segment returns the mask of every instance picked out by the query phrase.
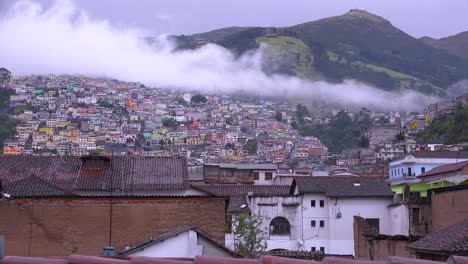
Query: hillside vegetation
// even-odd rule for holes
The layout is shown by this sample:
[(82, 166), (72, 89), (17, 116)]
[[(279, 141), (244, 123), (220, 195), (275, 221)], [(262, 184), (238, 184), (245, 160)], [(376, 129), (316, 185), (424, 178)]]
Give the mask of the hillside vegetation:
[(215, 43), (229, 49), (236, 54), (240, 55), (249, 50), (258, 48), (262, 43), (267, 44), (265, 53), (266, 61), (264, 69), (269, 73), (280, 73), (294, 75), (314, 79), (322, 79), (333, 82), (338, 82), (350, 78), (358, 80), (386, 90), (400, 90), (411, 89), (426, 93), (443, 95), (446, 87), (464, 78), (468, 78), (468, 60), (449, 53), (444, 50), (433, 47), (409, 35), (395, 27), (388, 21), (380, 17), (361, 10), (352, 10), (346, 14), (288, 27), (278, 28), (270, 27), (266, 28), (258, 27), (231, 27), (188, 36), (178, 36), (174, 37), (180, 48), (195, 48), (206, 43)]
[(14, 91), (10, 89), (0, 89), (0, 145), (0, 152), (3, 152), (3, 145), (4, 141), (14, 136), (16, 131), (16, 127), (17, 121), (5, 113), (9, 110), (10, 95), (14, 94)]
[(454, 115), (448, 115), (442, 116), (432, 121), (431, 124), (418, 134), (418, 138), (424, 143), (435, 143), (452, 144), (459, 143), (468, 142), (468, 107), (459, 105), (456, 110)]
[(436, 48), (444, 50), (452, 54), (463, 58), (468, 59), (468, 30), (455, 35), (439, 39), (435, 39), (428, 37), (423, 37), (419, 39), (429, 45)]

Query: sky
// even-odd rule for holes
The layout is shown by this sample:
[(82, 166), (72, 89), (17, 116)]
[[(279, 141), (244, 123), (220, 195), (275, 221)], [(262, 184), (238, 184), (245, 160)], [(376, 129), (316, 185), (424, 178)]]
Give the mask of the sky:
[[(415, 37), (429, 36), (439, 38), (459, 33), (468, 30), (468, 0), (393, 0), (389, 1), (377, 0), (289, 0), (285, 1), (273, 0), (240, 0), (230, 1), (208, 0), (76, 0), (73, 2), (77, 7), (85, 10), (89, 16), (101, 20), (106, 20), (118, 27), (133, 27), (142, 28), (156, 35), (163, 34), (189, 34), (198, 33), (229, 26), (287, 26), (342, 14), (354, 8), (362, 9), (380, 15), (405, 32)], [(0, 0), (0, 14), (16, 2), (15, 0)], [(51, 5), (55, 0), (37, 0), (46, 5)]]
[[(210, 43), (194, 50), (177, 50), (165, 34), (188, 34), (233, 25), (285, 26), (345, 12), (352, 8), (360, 8), (380, 14), (386, 12), (385, 19), (394, 20), (390, 16), (397, 13), (398, 0), (393, 0), (391, 5), (384, 6), (383, 1), (355, 1), (355, 5), (345, 4), (338, 6), (318, 1), (288, 1), (288, 5), (278, 3), (285, 2), (256, 0), (249, 3), (243, 0), (231, 1), (194, 0), (190, 1), (173, 0), (169, 2), (142, 0), (135, 1), (103, 0), (57, 0), (24, 0), (20, 1), (0, 0), (0, 35), (2, 42), (0, 53), (0, 66), (9, 69), (13, 75), (83, 74), (90, 77), (114, 78), (123, 81), (140, 82), (150, 87), (159, 87), (222, 94), (244, 93), (257, 95), (296, 98), (334, 103), (351, 106), (385, 110), (421, 110), (429, 104), (442, 99), (409, 90), (390, 92), (352, 80), (345, 80), (341, 83), (328, 83), (322, 80), (312, 80), (280, 74), (266, 74), (262, 67), (264, 60), (263, 52), (265, 47), (261, 46), (238, 57), (225, 48)], [(400, 13), (398, 22), (409, 27), (419, 25), (413, 29), (403, 29), (415, 36), (418, 30), (422, 35), (436, 36), (436, 28), (417, 22), (417, 17), (407, 18)], [(445, 22), (444, 32), (439, 32), (440, 36), (458, 32), (452, 24), (460, 22), (454, 12)], [(460, 2), (450, 1), (451, 5), (440, 5), (438, 12), (443, 13), (442, 8), (458, 10), (467, 5)], [(430, 2), (435, 4), (443, 2), (426, 0), (419, 11), (427, 10), (426, 16), (430, 16), (429, 11), (438, 7), (427, 8)], [(154, 43), (148, 43), (145, 38), (152, 34), (156, 37)], [(415, 12), (414, 1), (408, 1), (408, 8)], [(406, 18), (414, 21), (405, 23)], [(423, 34), (424, 30), (434, 30)], [(464, 82), (462, 89), (467, 88)]]

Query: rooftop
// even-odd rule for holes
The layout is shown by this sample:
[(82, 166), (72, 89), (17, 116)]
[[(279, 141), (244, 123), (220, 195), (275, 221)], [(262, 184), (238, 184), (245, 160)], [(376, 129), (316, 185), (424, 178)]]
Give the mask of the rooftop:
[(291, 194), (295, 192), (296, 185), (299, 193), (323, 193), (327, 196), (332, 197), (390, 197), (394, 195), (387, 183), (383, 179), (375, 178), (351, 177), (348, 176), (344, 177), (296, 177), (293, 182), (291, 188)]
[(66, 156), (62, 157), (56, 156), (0, 156), (0, 180), (3, 185), (4, 191), (15, 197), (48, 196), (61, 196), (68, 195), (82, 191), (118, 192), (120, 194), (130, 194), (134, 191), (175, 190), (188, 188), (188, 175), (186, 159), (178, 157), (163, 157), (119, 156), (110, 157), (94, 156), (82, 157)]
[(408, 249), (409, 248), (413, 250), (418, 251), (445, 253), (461, 253), (466, 254), (468, 251), (468, 219), (464, 220), (439, 231), (428, 235), (424, 237), (419, 240), (408, 245)]
[(462, 169), (467, 166), (468, 166), (468, 161), (462, 161), (464, 162), (453, 163), (440, 166), (434, 168), (418, 176), (419, 178), (423, 177), (436, 175), (446, 173), (458, 171)]

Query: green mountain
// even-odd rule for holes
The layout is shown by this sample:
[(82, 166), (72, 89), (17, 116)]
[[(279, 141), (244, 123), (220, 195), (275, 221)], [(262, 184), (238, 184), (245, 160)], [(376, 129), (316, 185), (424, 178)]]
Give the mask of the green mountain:
[(207, 43), (215, 43), (229, 49), (238, 55), (266, 44), (264, 70), (268, 73), (279, 73), (295, 75), (312, 79), (318, 79), (337, 82), (350, 78), (364, 82), (386, 90), (400, 90), (411, 89), (427, 93), (443, 95), (446, 87), (464, 78), (468, 78), (468, 60), (433, 47), (409, 35), (395, 27), (388, 21), (376, 15), (360, 10), (351, 10), (346, 14), (288, 27), (277, 28), (271, 27), (230, 27), (188, 36), (178, 36), (174, 37), (180, 48), (196, 48)]
[(467, 31), (451, 36), (439, 39), (436, 39), (428, 37), (423, 37), (419, 39), (429, 45), (435, 48), (441, 49), (446, 51), (452, 54), (463, 58), (468, 59), (468, 31)]

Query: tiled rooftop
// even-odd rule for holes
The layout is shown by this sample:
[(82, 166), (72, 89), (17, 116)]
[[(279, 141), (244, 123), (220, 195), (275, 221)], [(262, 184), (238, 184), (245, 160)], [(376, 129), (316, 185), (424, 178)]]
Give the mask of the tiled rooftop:
[(433, 251), (437, 252), (460, 253), (466, 254), (468, 251), (468, 219), (464, 220), (439, 231), (431, 234), (427, 235), (419, 240), (408, 245), (408, 249), (409, 248), (416, 251), (422, 250), (421, 251), (429, 252)]
[(351, 177), (295, 177), (291, 191), (293, 191), (295, 186), (296, 185), (300, 193), (323, 193), (327, 196), (332, 197), (384, 197), (393, 196), (393, 194), (387, 183), (383, 179), (375, 178)]
[(152, 157), (118, 156), (107, 158), (102, 158), (104, 166), (99, 164), (98, 158), (91, 156), (91, 167), (83, 165), (86, 158), (68, 156), (64, 157), (54, 156), (0, 156), (0, 178), (5, 192), (15, 197), (36, 196), (61, 196), (81, 191), (102, 191), (106, 192), (113, 191), (125, 194), (135, 191), (166, 190), (188, 189), (188, 173), (186, 163), (186, 159), (178, 157)]
[[(398, 257), (390, 257), (383, 261), (358, 260), (345, 258), (331, 257), (325, 257), (321, 262), (310, 260), (306, 260), (286, 258), (271, 256), (263, 256), (257, 259), (226, 258), (210, 256), (199, 256), (194, 259), (180, 258), (153, 258), (149, 257), (117, 258), (96, 257), (90, 256), (73, 255), (68, 257), (43, 258), (39, 257), (20, 257), (8, 256), (0, 260), (0, 264), (315, 264), (319, 263), (326, 264), (380, 264), (384, 263), (395, 264), (440, 264), (445, 262), (440, 262), (418, 259), (414, 259)], [(467, 263), (468, 257), (456, 256), (449, 259), (448, 263), (460, 264)]]

